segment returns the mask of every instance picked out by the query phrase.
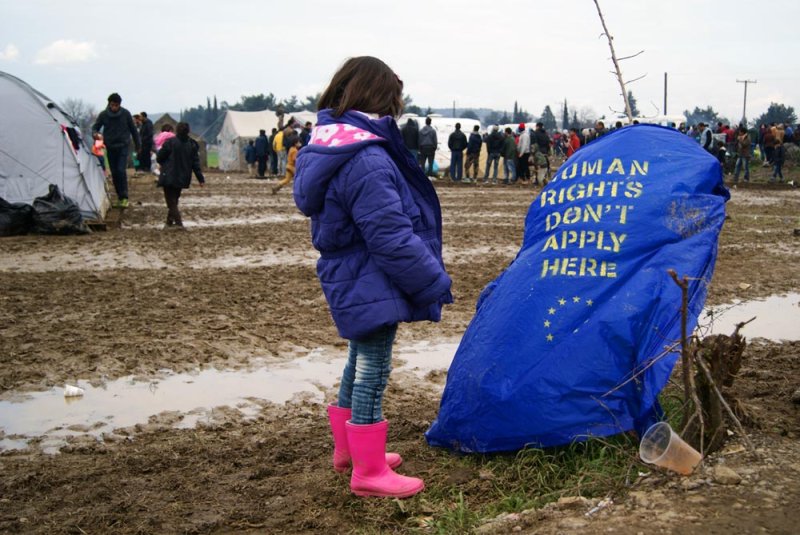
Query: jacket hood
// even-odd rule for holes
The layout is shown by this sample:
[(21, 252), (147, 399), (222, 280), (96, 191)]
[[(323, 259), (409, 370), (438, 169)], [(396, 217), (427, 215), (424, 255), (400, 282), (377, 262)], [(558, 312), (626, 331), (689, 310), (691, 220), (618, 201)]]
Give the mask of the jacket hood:
[(373, 133), (353, 125), (345, 123), (334, 123), (324, 124), (321, 111), (317, 126), (312, 129), (308, 145), (298, 153), (294, 183), (294, 193), (295, 203), (302, 213), (309, 216), (319, 213), (323, 206), (325, 197), (330, 181), (344, 164), (351, 160), (354, 155), (366, 146), (384, 141), (384, 139)]

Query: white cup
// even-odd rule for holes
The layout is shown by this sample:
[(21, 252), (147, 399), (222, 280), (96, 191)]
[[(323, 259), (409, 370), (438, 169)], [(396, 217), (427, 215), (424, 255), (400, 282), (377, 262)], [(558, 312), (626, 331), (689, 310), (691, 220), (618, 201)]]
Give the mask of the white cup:
[(79, 397), (84, 395), (85, 391), (84, 389), (73, 385), (65, 384), (64, 395), (66, 397)]

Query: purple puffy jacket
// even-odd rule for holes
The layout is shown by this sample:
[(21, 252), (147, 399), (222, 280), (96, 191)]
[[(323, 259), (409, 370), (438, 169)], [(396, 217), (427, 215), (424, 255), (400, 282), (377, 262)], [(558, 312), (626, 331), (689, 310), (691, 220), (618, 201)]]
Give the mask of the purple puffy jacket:
[(400, 132), (392, 118), (371, 119), (363, 113), (351, 111), (335, 119), (328, 110), (321, 110), (308, 146), (299, 151), (293, 196), (299, 209), (311, 219), (312, 244), (320, 253), (317, 272), (339, 334), (345, 339), (359, 339), (380, 327), (402, 322), (440, 319), (442, 305), (452, 302), (451, 281), (442, 262), (441, 213), (435, 190), (403, 145)]

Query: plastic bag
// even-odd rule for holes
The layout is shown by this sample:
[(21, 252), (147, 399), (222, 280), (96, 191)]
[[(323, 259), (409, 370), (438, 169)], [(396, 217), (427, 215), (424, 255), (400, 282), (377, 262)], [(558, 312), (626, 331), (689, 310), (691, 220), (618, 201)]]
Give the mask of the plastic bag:
[(90, 232), (82, 217), (79, 207), (73, 200), (63, 195), (58, 187), (51, 184), (47, 195), (34, 199), (33, 206), (33, 231), (42, 234), (59, 234), (63, 235), (74, 234), (85, 234)]
[(33, 208), (29, 205), (22, 203), (10, 203), (0, 197), (0, 236), (10, 236), (27, 234), (33, 228)]

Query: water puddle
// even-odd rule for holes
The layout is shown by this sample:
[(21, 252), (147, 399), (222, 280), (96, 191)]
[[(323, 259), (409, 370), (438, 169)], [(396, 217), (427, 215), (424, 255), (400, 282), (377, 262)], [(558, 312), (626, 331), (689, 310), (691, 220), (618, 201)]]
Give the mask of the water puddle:
[[(325, 390), (332, 388), (339, 379), (345, 360), (338, 352), (335, 357), (320, 348), (290, 362), (252, 370), (224, 371), (210, 369), (188, 374), (169, 374), (146, 383), (126, 377), (94, 387), (82, 381), (77, 384), (86, 391), (83, 397), (65, 398), (63, 388), (54, 388), (46, 392), (13, 394), (10, 400), (0, 401), (0, 451), (27, 449), (32, 438), (41, 438), (40, 449), (46, 453), (56, 453), (72, 436), (87, 435), (99, 440), (105, 435), (114, 435), (114, 430), (146, 423), (151, 416), (166, 413), (180, 413), (182, 417), (175, 427), (182, 428), (194, 427), (199, 421), (211, 418), (212, 409), (223, 406), (234, 407), (246, 418), (255, 416), (266, 403), (284, 404), (298, 398), (323, 403)], [(395, 356), (399, 364), (393, 373), (409, 373), (423, 380), (431, 371), (448, 369), (458, 344), (434, 344), (422, 342), (396, 351)]]
[(800, 293), (790, 293), (782, 296), (772, 296), (763, 300), (743, 301), (737, 301), (731, 304), (708, 308), (702, 313), (699, 321), (701, 325), (710, 324), (710, 334), (732, 334), (738, 323), (745, 322), (754, 317), (757, 318), (743, 327), (740, 333), (748, 338), (764, 338), (774, 341), (795, 341), (800, 340)]

